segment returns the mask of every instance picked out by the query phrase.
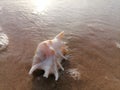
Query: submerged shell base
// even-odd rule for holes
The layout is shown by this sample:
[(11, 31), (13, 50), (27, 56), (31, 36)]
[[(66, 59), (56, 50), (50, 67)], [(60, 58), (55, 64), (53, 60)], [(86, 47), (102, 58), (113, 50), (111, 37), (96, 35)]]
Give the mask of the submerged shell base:
[(39, 69), (39, 70), (43, 70), (44, 72), (43, 77), (48, 78), (50, 74), (53, 74), (55, 77), (56, 82), (57, 81), (59, 77), (59, 73), (58, 70), (60, 69), (64, 71), (64, 68), (62, 66), (60, 62), (63, 61), (62, 60), (58, 63), (60, 63), (60, 66), (57, 62), (53, 62), (55, 61), (51, 59), (52, 60), (46, 60), (43, 62), (32, 66), (31, 71), (30, 69), (29, 75), (32, 75), (34, 71), (35, 71)]

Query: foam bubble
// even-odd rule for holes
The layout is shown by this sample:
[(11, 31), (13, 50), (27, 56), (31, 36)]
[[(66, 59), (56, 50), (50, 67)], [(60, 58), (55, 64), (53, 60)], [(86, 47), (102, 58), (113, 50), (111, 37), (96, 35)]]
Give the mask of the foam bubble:
[(9, 41), (7, 35), (2, 32), (0, 34), (0, 51), (5, 49), (8, 45)]
[(115, 43), (117, 48), (120, 48), (120, 43), (116, 42)]
[(81, 75), (77, 68), (72, 68), (74, 69), (68, 69), (67, 73), (71, 75), (69, 76), (71, 77), (75, 80), (80, 80)]

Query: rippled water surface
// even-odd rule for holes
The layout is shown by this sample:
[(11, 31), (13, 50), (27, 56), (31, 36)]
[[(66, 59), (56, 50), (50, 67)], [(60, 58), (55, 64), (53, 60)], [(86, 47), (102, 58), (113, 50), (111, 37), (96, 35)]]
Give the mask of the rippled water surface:
[[(1, 27), (0, 33), (4, 33), (8, 36), (9, 40), (9, 44), (7, 48), (0, 52), (0, 90), (119, 90), (120, 86), (120, 11), (120, 0), (0, 0), (0, 29)], [(57, 34), (62, 31), (65, 31), (65, 37), (64, 39), (67, 43), (70, 49), (70, 54), (71, 56), (69, 60), (63, 63), (65, 70), (64, 72), (60, 72), (60, 77), (58, 81), (54, 81), (53, 75), (46, 79), (40, 76), (39, 80), (35, 78), (29, 77), (28, 73), (30, 69), (34, 52), (38, 44), (39, 43), (44, 40), (51, 39)]]

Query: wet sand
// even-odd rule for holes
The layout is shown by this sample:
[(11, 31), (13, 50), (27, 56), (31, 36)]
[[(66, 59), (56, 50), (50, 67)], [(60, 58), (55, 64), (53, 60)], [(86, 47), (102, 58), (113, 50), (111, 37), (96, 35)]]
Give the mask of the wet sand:
[[(120, 0), (91, 0), (93, 1), (87, 0), (54, 0), (50, 1), (54, 4), (48, 6), (45, 10), (39, 10), (37, 5), (31, 0), (2, 0), (0, 3), (0, 27), (2, 31), (7, 35), (9, 39), (9, 43), (8, 47), (4, 50), (0, 52), (0, 90), (119, 90), (120, 86), (120, 31), (119, 27), (120, 21)], [(61, 31), (65, 31), (65, 37), (64, 39), (67, 43), (69, 47), (71, 58), (67, 61), (63, 62), (63, 65), (66, 71), (60, 71), (60, 77), (57, 83), (54, 79), (54, 76), (51, 76), (47, 79), (42, 77), (42, 72), (38, 71), (36, 72), (36, 76), (40, 76), (39, 81), (37, 77), (34, 78), (28, 75), (29, 70), (30, 70), (34, 53), (37, 46), (40, 42), (48, 39), (52, 39), (56, 34)]]

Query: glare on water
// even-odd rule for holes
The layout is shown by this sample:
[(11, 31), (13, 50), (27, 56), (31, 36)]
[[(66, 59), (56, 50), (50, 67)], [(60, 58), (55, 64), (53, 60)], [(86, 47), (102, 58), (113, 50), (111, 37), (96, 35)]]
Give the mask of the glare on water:
[(34, 10), (35, 12), (39, 12), (39, 13), (47, 10), (49, 6), (50, 6), (52, 5), (52, 1), (48, 0), (32, 0), (31, 2), (35, 8)]

